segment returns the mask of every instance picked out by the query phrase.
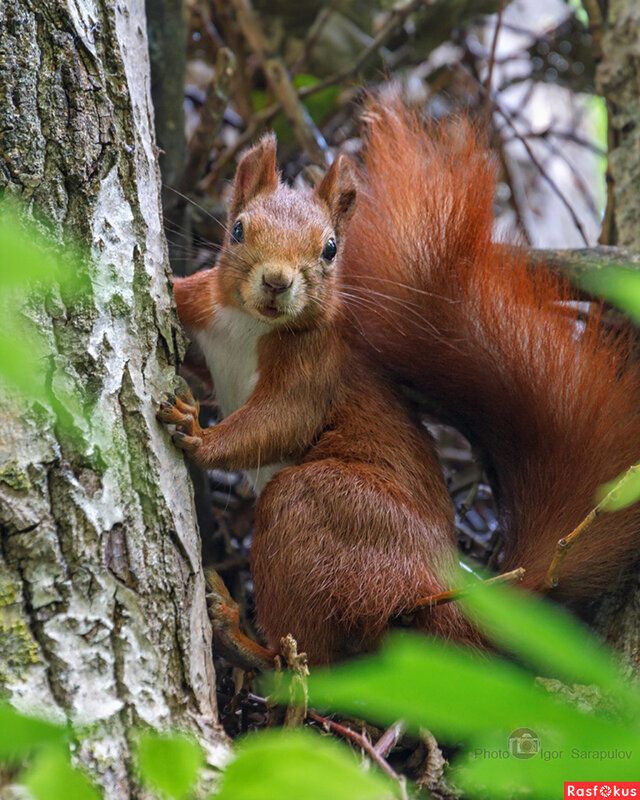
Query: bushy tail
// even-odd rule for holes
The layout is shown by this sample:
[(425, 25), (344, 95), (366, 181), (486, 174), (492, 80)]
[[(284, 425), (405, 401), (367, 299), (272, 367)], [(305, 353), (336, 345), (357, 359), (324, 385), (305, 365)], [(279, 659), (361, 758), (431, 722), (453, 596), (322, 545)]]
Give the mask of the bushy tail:
[[(545, 577), (558, 540), (572, 531), (594, 506), (597, 488), (640, 460), (640, 376), (624, 341), (608, 336), (597, 318), (582, 324), (567, 304), (568, 292), (562, 281), (543, 270), (530, 271), (523, 253), (492, 241), (495, 175), (492, 162), (470, 125), (460, 122), (428, 131), (401, 107), (369, 106), (369, 130), (356, 213), (349, 227), (343, 277), (345, 297), (351, 298), (358, 333), (386, 365), (435, 400), (445, 419), (457, 425), (483, 451), (494, 476), (501, 521), (507, 541), (503, 569), (527, 568), (526, 585), (535, 586)], [(565, 597), (590, 597), (608, 586), (634, 556), (640, 539), (640, 506), (600, 516), (562, 563), (557, 593)]]

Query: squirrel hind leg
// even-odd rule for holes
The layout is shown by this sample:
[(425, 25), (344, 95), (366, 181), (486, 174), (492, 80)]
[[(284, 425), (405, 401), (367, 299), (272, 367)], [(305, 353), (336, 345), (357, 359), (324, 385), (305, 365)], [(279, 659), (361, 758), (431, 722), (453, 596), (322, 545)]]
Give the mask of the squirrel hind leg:
[[(376, 647), (395, 617), (421, 597), (444, 588), (432, 573), (434, 552), (446, 547), (446, 559), (455, 558), (455, 549), (443, 532), (448, 529), (448, 520), (432, 520), (428, 530), (425, 521), (384, 490), (384, 484), (368, 467), (330, 458), (280, 470), (265, 487), (258, 502), (252, 554), (252, 572), (255, 588), (258, 620), (272, 648), (277, 645), (281, 636), (291, 633), (312, 663), (332, 662)], [(477, 643), (479, 639), (454, 604), (435, 611), (415, 626), (444, 637)]]

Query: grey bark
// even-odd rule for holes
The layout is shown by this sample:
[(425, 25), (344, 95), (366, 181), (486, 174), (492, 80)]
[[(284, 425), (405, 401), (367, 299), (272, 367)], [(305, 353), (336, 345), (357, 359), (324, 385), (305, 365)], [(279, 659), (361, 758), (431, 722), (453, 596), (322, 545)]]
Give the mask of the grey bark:
[[(597, 87), (607, 102), (609, 121), (608, 204), (603, 227), (602, 240), (640, 253), (640, 5), (634, 0), (609, 0), (603, 25), (600, 62), (596, 74)], [(607, 642), (620, 652), (623, 661), (630, 674), (640, 674), (640, 572), (636, 567), (627, 583), (615, 589), (604, 601), (595, 621), (595, 626)]]
[(161, 151), (159, 159), (164, 183), (172, 185), (179, 175), (185, 158), (184, 93), (187, 47), (187, 24), (184, 0), (147, 0), (146, 4), (151, 72), (151, 88), (155, 117), (156, 138)]
[(59, 435), (55, 409), (17, 402), (7, 389), (0, 389), (0, 690), (17, 706), (92, 726), (77, 755), (113, 799), (143, 796), (134, 776), (131, 745), (134, 726), (177, 727), (195, 732), (207, 748), (210, 763), (220, 765), (226, 756), (224, 737), (217, 724), (214, 673), (192, 496), (185, 466), (154, 419), (154, 400), (170, 387), (182, 346), (169, 287), (166, 252), (161, 223), (160, 184), (154, 143), (144, 0), (0, 0), (0, 192), (22, 198), (34, 213), (51, 219), (59, 239), (84, 243), (91, 252), (82, 279), (90, 289), (81, 309), (69, 307), (60, 292), (32, 305), (31, 316), (53, 344), (53, 354), (44, 377), (54, 387), (74, 381), (90, 388), (96, 402), (89, 421), (74, 420), (79, 445), (71, 449)]
[(596, 79), (599, 92), (605, 97), (609, 114), (609, 206), (606, 222), (611, 231), (604, 231), (607, 243), (640, 250), (640, 5), (634, 0), (610, 0), (607, 5), (607, 11), (602, 39), (602, 57), (597, 69)]

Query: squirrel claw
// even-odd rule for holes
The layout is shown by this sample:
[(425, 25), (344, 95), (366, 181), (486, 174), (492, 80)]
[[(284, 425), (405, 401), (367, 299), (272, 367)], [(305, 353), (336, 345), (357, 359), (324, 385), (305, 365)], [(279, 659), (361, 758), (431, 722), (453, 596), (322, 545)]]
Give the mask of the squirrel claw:
[(194, 454), (202, 443), (202, 438), (195, 436), (190, 436), (180, 431), (175, 431), (171, 437), (174, 444), (189, 455)]
[(231, 597), (220, 576), (212, 569), (205, 569), (206, 597), (208, 615), (212, 625), (214, 643), (218, 652), (233, 664), (247, 670), (260, 670), (271, 669), (274, 665), (275, 654), (250, 639), (240, 630), (239, 613), (239, 607)]
[(172, 430), (171, 437), (174, 444), (189, 455), (193, 456), (202, 443), (203, 431), (198, 421), (199, 406), (185, 383), (186, 389), (182, 389), (182, 394), (178, 396), (171, 392), (165, 392), (156, 412), (156, 417), (162, 424), (175, 426), (175, 430)]

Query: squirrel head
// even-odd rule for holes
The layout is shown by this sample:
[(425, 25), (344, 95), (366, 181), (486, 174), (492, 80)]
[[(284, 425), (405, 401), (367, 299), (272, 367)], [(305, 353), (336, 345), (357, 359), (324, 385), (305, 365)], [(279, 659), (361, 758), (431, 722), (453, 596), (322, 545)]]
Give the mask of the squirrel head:
[(276, 165), (276, 138), (268, 134), (240, 159), (234, 180), (234, 192), (228, 219), (228, 228), (221, 257), (218, 264), (220, 285), (227, 302), (274, 326), (304, 327), (332, 315), (337, 305), (335, 278), (347, 227), (356, 200), (356, 185), (352, 169), (346, 156), (338, 156), (315, 190), (294, 190), (281, 182)]

